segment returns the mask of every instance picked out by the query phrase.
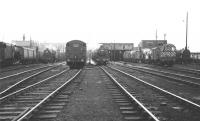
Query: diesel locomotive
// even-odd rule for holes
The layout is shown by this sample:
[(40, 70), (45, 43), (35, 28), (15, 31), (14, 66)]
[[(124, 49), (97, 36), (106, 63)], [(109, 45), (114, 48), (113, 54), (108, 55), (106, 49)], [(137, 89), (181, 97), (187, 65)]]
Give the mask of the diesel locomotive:
[(172, 44), (164, 44), (160, 46), (159, 46), (149, 49), (146, 48), (132, 51), (128, 51), (124, 52), (123, 58), (124, 56), (124, 61), (135, 62), (150, 63), (160, 65), (164, 65), (171, 66), (175, 63), (176, 57), (176, 47)]
[(65, 53), (66, 57), (66, 61), (67, 65), (71, 68), (83, 68), (86, 63), (86, 43), (82, 41), (78, 40), (72, 40), (66, 43), (66, 49)]

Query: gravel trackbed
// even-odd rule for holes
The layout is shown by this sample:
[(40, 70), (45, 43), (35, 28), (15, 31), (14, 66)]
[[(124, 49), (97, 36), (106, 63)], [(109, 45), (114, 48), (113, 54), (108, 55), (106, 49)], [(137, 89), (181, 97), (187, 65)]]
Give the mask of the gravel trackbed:
[(81, 84), (80, 85), (79, 89), (75, 91), (73, 95), (70, 98), (69, 102), (63, 110), (58, 116), (59, 117), (55, 120), (58, 121), (122, 121), (124, 120), (117, 105), (113, 102), (111, 94), (108, 91), (105, 86), (105, 81), (101, 76), (101, 72), (104, 76), (103, 71), (97, 68), (89, 68), (83, 71), (84, 75), (84, 77)]

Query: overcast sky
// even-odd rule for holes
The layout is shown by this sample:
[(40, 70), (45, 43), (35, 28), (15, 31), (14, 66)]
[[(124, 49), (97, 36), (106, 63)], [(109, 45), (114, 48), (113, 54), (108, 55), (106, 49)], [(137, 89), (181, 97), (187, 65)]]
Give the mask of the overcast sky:
[(11, 40), (18, 40), (22, 39), (22, 35), (26, 33), (26, 38), (31, 38), (40, 42), (66, 42), (70, 40), (77, 39), (85, 41), (88, 45), (89, 50), (97, 47), (98, 43), (105, 42), (119, 42), (134, 43), (136, 47), (141, 40), (149, 39), (151, 40), (156, 38), (156, 28), (158, 32), (158, 39), (164, 39), (164, 33), (167, 34), (166, 38), (169, 43), (175, 44), (178, 49), (185, 47), (185, 24), (186, 14), (188, 10), (189, 16), (188, 45), (190, 50), (200, 52), (199, 46), (200, 36), (200, 15), (199, 13), (200, 9), (198, 0), (97, 0), (44, 0), (0, 0), (0, 41), (11, 42)]

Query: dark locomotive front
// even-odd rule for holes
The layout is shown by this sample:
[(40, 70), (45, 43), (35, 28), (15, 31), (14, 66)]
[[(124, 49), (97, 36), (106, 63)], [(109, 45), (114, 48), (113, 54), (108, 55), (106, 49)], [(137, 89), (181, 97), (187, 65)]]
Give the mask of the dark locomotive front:
[(109, 59), (109, 55), (108, 50), (102, 49), (98, 49), (94, 54), (93, 52), (93, 57), (92, 58), (96, 63), (98, 65), (106, 65), (108, 63)]
[(66, 45), (66, 61), (67, 65), (71, 68), (83, 68), (84, 64), (85, 66), (86, 60), (86, 43), (83, 42), (79, 40), (71, 40), (73, 41), (69, 41)]

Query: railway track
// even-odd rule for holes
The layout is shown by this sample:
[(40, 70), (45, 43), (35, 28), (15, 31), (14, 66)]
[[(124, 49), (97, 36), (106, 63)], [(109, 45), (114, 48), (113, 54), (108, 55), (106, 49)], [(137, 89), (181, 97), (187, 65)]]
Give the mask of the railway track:
[(142, 71), (138, 71), (134, 69), (125, 67), (126, 66), (118, 66), (114, 65), (111, 67), (114, 67), (126, 72), (132, 75), (145, 80), (150, 83), (158, 86), (176, 94), (177, 95), (178, 95), (192, 101), (198, 104), (200, 104), (200, 99), (199, 95), (200, 91), (199, 86), (192, 85), (187, 83), (184, 83), (181, 81), (172, 80), (173, 77), (169, 78), (163, 77), (162, 75), (156, 76), (158, 75), (153, 75), (150, 73), (146, 73)]
[(181, 74), (172, 73), (164, 71), (158, 70), (153, 69), (145, 67), (135, 66), (130, 65), (116, 64), (123, 67), (125, 67), (136, 70), (141, 72), (148, 73), (152, 75), (158, 76), (164, 78), (166, 78), (172, 81), (175, 81), (190, 85), (196, 87), (200, 87), (200, 78), (198, 77), (189, 76)]
[[(196, 76), (200, 76), (200, 70), (187, 68), (181, 67), (165, 67), (161, 66), (163, 67), (159, 66), (146, 64), (143, 64), (143, 66), (139, 66), (140, 67), (152, 68), (160, 70), (160, 69), (163, 70), (163, 69), (166, 70), (171, 71), (182, 74), (182, 73), (187, 75)], [(126, 62), (128, 65), (139, 67), (138, 66), (138, 64), (136, 64), (128, 62), (129, 63)], [(121, 64), (125, 62), (121, 62), (120, 62)]]
[(46, 78), (44, 77), (38, 77), (38, 79), (35, 79), (36, 77), (46, 72), (47, 74), (47, 76), (51, 74), (52, 76), (52, 73), (47, 71), (51, 71), (52, 69), (59, 68), (60, 65), (56, 66), (53, 66), (48, 68), (32, 74), (30, 76), (26, 77), (19, 81), (18, 81), (12, 85), (10, 86), (6, 89), (1, 92), (0, 93), (0, 98), (9, 94), (25, 87), (35, 83), (42, 79), (42, 78)]
[[(0, 120), (4, 121), (20, 121), (29, 118), (40, 108), (47, 102), (51, 100), (54, 96), (56, 96), (61, 89), (62, 89), (82, 71), (80, 70), (69, 70), (67, 69), (60, 72), (41, 81), (23, 88), (7, 95), (1, 98), (0, 99)], [(54, 112), (48, 112), (48, 111), (45, 113), (56, 113)], [(59, 102), (58, 105), (60, 104)]]
[[(198, 75), (200, 75), (200, 70), (195, 69), (191, 69), (182, 67), (176, 67), (175, 69), (177, 70), (178, 68), (178, 70), (183, 72), (190, 73)], [(172, 69), (174, 69), (173, 67)]]
[(1, 74), (7, 72), (16, 70), (21, 69), (32, 67), (39, 65), (40, 64), (32, 64), (30, 65), (19, 65), (10, 67), (3, 69), (5, 68), (1, 69), (0, 68), (0, 72)]
[(82, 81), (82, 78), (84, 78), (85, 74), (83, 70), (79, 70), (72, 78), (66, 80), (66, 82), (61, 86), (63, 87), (58, 87), (60, 88), (56, 90), (58, 90), (54, 96), (53, 98), (52, 96), (50, 100), (49, 98), (49, 101), (42, 105), (40, 109), (36, 112), (34, 112), (34, 113), (29, 120), (32, 121), (36, 121), (34, 120), (41, 121), (54, 121), (58, 116), (61, 111), (64, 107), (66, 105), (69, 103), (69, 99), (70, 97), (79, 86)]
[[(138, 100), (132, 95), (132, 92), (130, 92), (122, 85), (104, 68), (101, 68), (110, 79), (112, 81), (107, 81), (107, 87), (108, 89), (111, 93), (116, 103), (118, 104), (122, 114), (123, 115), (125, 120), (131, 120), (144, 121), (142, 120), (149, 121), (159, 121), (159, 119), (150, 111)], [(104, 78), (106, 78), (105, 76)]]
[(2, 77), (0, 77), (0, 81), (6, 79), (16, 76), (18, 76), (29, 72), (38, 70), (44, 68), (50, 67), (53, 65), (45, 65), (47, 66), (42, 66), (37, 68), (26, 70), (27, 71), (18, 72), (14, 74), (9, 75)]
[[(161, 88), (156, 86), (136, 77), (118, 69), (114, 68), (107, 67), (106, 70), (109, 70), (110, 75), (112, 75), (121, 85), (133, 96), (140, 101), (143, 106), (145, 107), (160, 120), (167, 121), (165, 120), (176, 121), (184, 121), (193, 120), (195, 121), (200, 120), (199, 111), (200, 113), (200, 105), (197, 104), (191, 101), (177, 95)], [(115, 95), (118, 96), (118, 94)], [(121, 99), (123, 100), (122, 102), (125, 100)], [(111, 90), (112, 92), (112, 87)]]
[[(56, 64), (52, 65), (49, 65), (37, 68), (25, 73), (13, 76), (14, 75), (7, 77), (9, 78), (4, 78), (1, 80), (0, 81), (0, 98), (2, 94), (5, 93), (6, 93), (13, 89), (13, 86), (16, 87), (21, 84), (23, 85), (24, 84), (27, 82), (31, 82), (27, 80), (30, 80), (39, 76), (43, 73), (46, 73), (48, 71), (50, 71), (49, 75), (51, 72), (52, 71), (56, 70), (54, 69), (60, 67), (65, 67), (60, 65), (62, 64)], [(47, 75), (49, 74), (45, 74)], [(12, 89), (9, 89), (10, 88)]]
[(40, 69), (50, 67), (65, 64), (63, 63), (55, 63), (53, 64), (36, 64), (24, 66), (24, 68), (20, 67), (22, 68), (18, 70), (18, 69), (15, 70), (14, 68), (13, 72), (11, 69), (9, 72), (5, 73), (1, 73), (0, 76), (0, 80), (2, 80), (17, 76), (19, 75), (19, 76), (23, 74), (30, 73), (28, 72), (36, 71)]

